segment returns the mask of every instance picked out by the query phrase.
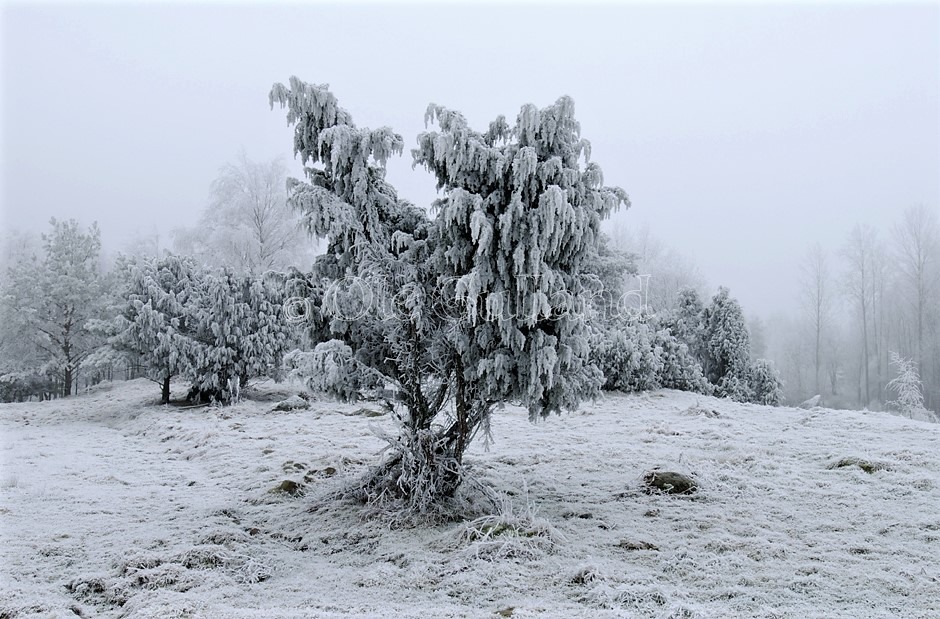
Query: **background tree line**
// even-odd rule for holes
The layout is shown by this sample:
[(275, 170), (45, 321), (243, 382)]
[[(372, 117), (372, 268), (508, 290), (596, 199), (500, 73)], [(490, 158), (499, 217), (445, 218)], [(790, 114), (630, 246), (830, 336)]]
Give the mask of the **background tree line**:
[(179, 228), (173, 232), (173, 254), (163, 249), (158, 234), (138, 236), (116, 255), (102, 255), (101, 232), (95, 223), (83, 229), (76, 220), (50, 222), (50, 230), (40, 236), (9, 231), (4, 241), (0, 264), (4, 276), (0, 282), (0, 400), (39, 399), (68, 396), (103, 380), (149, 377), (160, 383), (163, 402), (169, 399), (169, 380), (177, 375), (193, 382), (192, 398), (226, 400), (250, 378), (277, 374), (289, 329), (282, 317), (279, 293), (263, 273), (311, 261), (312, 247), (297, 215), (285, 205), (286, 170), (280, 159), (257, 164), (241, 153), (235, 162), (225, 165), (211, 187), (211, 201), (193, 228)]
[[(286, 179), (281, 163), (254, 164), (245, 157), (223, 168), (212, 186), (212, 201), (194, 229), (175, 231), (176, 254), (119, 256), (107, 269), (102, 263), (100, 230), (54, 220), (39, 244), (17, 237), (8, 244), (2, 293), (0, 400), (65, 397), (101, 380), (145, 376), (160, 385), (160, 402), (169, 403), (171, 382), (178, 377), (189, 381), (189, 402), (233, 402), (253, 377), (281, 378), (287, 369), (314, 390), (345, 399), (381, 400), (400, 425), (384, 461), (346, 495), (371, 503), (392, 503), (423, 515), (432, 514), (455, 493), (465, 473), (461, 460), (473, 438), (488, 431), (491, 414), (506, 402), (526, 406), (532, 420), (577, 407), (604, 389), (635, 391), (667, 387), (773, 406), (784, 398), (784, 384), (772, 362), (761, 358), (763, 329), (749, 327), (740, 304), (722, 287), (706, 304), (699, 293), (704, 281), (691, 263), (665, 250), (644, 229), (613, 245), (601, 231), (601, 221), (630, 202), (623, 188), (607, 186), (575, 119), (573, 101), (565, 96), (546, 108), (524, 105), (512, 125), (501, 115), (483, 133), (472, 130), (461, 113), (431, 104), (425, 116), (432, 128), (420, 134), (411, 157), (434, 177), (442, 196), (426, 211), (401, 198), (385, 177), (386, 160), (403, 151), (403, 138), (388, 128), (358, 129), (327, 87), (291, 79), (289, 85), (274, 84), (268, 100), (285, 110), (306, 179)], [(833, 402), (851, 366), (860, 401), (868, 405), (890, 386), (907, 414), (934, 404), (935, 393), (923, 395), (916, 367), (926, 368), (936, 380), (936, 217), (926, 209), (912, 209), (895, 229), (891, 256), (871, 229), (856, 226), (844, 247), (840, 297), (857, 315), (860, 336), (844, 358), (831, 353), (833, 293), (826, 254), (817, 247), (806, 258), (804, 295), (807, 323), (813, 345), (811, 385), (821, 394), (824, 364), (828, 364)], [(655, 265), (660, 275), (635, 306), (623, 312), (627, 278)], [(361, 293), (333, 285), (351, 277), (394, 304), (394, 313), (370, 302), (351, 314), (343, 309), (362, 302)], [(314, 309), (300, 327), (286, 317), (285, 300), (299, 286)], [(325, 251), (311, 262), (305, 234), (326, 240)], [(804, 368), (794, 363), (796, 384), (787, 393), (800, 398)], [(602, 300), (575, 312), (581, 293)]]
[(816, 243), (806, 250), (799, 265), (800, 305), (799, 311), (775, 315), (770, 322), (770, 356), (776, 360), (785, 381), (785, 400), (796, 403), (818, 394), (824, 406), (884, 410), (898, 395), (889, 385), (903, 367), (892, 360), (892, 353), (909, 362), (921, 379), (925, 408), (937, 412), (940, 408), (940, 229), (936, 210), (921, 205), (907, 208), (888, 231), (861, 224), (853, 227), (839, 246), (830, 249)]
[[(818, 394), (823, 406), (879, 409), (894, 408), (899, 395), (891, 383), (907, 370), (919, 378), (925, 409), (937, 412), (940, 402), (940, 234), (936, 212), (924, 206), (907, 208), (888, 232), (857, 224), (838, 247), (830, 250), (817, 243), (807, 248), (799, 264), (800, 297), (797, 312), (780, 312), (765, 321), (753, 315), (745, 319), (750, 363), (765, 357), (772, 360), (781, 378), (779, 401), (797, 404)], [(169, 269), (169, 264), (143, 263), (167, 253), (157, 235), (135, 237), (117, 257), (101, 255), (101, 232), (95, 225), (83, 230), (76, 221), (52, 221), (45, 235), (8, 232), (0, 258), (5, 276), (0, 287), (0, 395), (6, 399), (59, 397), (106, 379), (141, 377), (149, 372), (138, 356), (102, 353), (112, 332), (102, 326), (118, 314), (128, 315), (129, 281), (140, 283), (141, 269)], [(701, 298), (707, 291), (706, 279), (693, 262), (642, 227), (614, 229), (606, 243), (605, 286), (614, 291), (642, 287), (644, 311), (603, 326), (604, 337), (595, 338), (595, 361), (606, 368), (605, 387), (629, 390), (669, 386), (707, 392), (706, 361), (701, 344), (675, 336), (681, 322), (676, 316), (691, 291)], [(198, 279), (225, 267), (229, 275), (258, 279), (267, 271), (307, 270), (318, 252), (299, 215), (287, 206), (286, 169), (280, 160), (256, 164), (243, 154), (224, 167), (212, 185), (210, 203), (192, 228), (177, 228), (172, 235), (173, 253), (193, 259), (176, 264)], [(633, 278), (636, 273), (654, 273), (645, 283)], [(703, 374), (688, 373), (694, 360)]]

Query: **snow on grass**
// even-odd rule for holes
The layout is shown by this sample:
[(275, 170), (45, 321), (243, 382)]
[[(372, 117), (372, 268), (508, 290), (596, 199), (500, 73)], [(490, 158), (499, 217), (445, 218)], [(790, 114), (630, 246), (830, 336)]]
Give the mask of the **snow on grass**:
[[(134, 380), (63, 401), (0, 405), (0, 560), (0, 617), (388, 617), (940, 617), (940, 427), (878, 413), (760, 407), (672, 392), (608, 397), (575, 413), (530, 425), (523, 410), (510, 406), (493, 417), (494, 443), (487, 452), (477, 443), (466, 459), (476, 479), (495, 490), (500, 506), (469, 510), (462, 520), (431, 526), (394, 529), (386, 519), (364, 517), (361, 507), (319, 499), (375, 463), (384, 444), (369, 428), (394, 429), (388, 416), (370, 417), (361, 407), (314, 401), (309, 410), (271, 412), (276, 400), (293, 392), (279, 385), (270, 396), (223, 409), (158, 406), (154, 384)], [(693, 475), (700, 489), (689, 496), (647, 494), (642, 476), (656, 467)]]

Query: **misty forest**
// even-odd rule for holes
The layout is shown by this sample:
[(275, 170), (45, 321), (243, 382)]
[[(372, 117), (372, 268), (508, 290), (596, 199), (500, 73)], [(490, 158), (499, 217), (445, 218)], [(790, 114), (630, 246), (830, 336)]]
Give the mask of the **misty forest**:
[[(19, 204), (5, 192), (0, 275), (0, 617), (940, 617), (940, 210), (935, 168), (922, 198), (879, 205), (881, 218), (838, 216), (823, 237), (806, 228), (787, 242), (780, 285), (793, 292), (786, 303), (750, 304), (760, 294), (732, 283), (665, 225), (642, 218), (648, 187), (621, 169), (600, 126), (561, 88), (543, 89), (494, 115), (464, 114), (459, 96), (403, 112), (422, 121), (415, 135), (394, 127), (399, 109), (346, 86), (380, 77), (348, 74), (333, 87), (335, 69), (311, 57), (300, 75), (255, 91), (252, 109), (277, 121), (280, 156), (241, 146), (211, 164), (200, 207), (185, 217), (155, 212), (160, 227), (121, 235), (77, 207), (44, 217), (43, 225), (14, 225)], [(735, 241), (703, 240), (748, 272), (761, 270), (760, 234), (772, 245), (774, 225), (746, 229), (704, 196), (694, 209), (711, 209)], [(426, 204), (401, 180), (403, 170), (434, 185)], [(174, 181), (155, 168), (135, 192)], [(928, 134), (934, 158), (940, 146), (937, 117), (917, 135)], [(933, 73), (930, 94), (937, 104), (939, 73)], [(467, 106), (486, 93), (465, 89)]]

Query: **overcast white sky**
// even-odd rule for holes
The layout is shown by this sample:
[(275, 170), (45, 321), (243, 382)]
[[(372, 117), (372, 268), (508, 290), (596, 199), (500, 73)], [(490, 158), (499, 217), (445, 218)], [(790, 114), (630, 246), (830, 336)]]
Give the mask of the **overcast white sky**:
[[(192, 224), (208, 199), (209, 185), (220, 167), (243, 147), (251, 158), (291, 157), (291, 133), (281, 112), (268, 109), (267, 94), (272, 83), (295, 75), (307, 81), (329, 84), (360, 126), (391, 125), (411, 145), (423, 126), (423, 110), (432, 101), (460, 110), (479, 128), (500, 113), (513, 117), (524, 102), (545, 106), (564, 93), (575, 98), (577, 116), (609, 183), (625, 188), (634, 207), (617, 218), (627, 226), (647, 221), (655, 235), (694, 258), (712, 285), (727, 284), (750, 312), (770, 313), (780, 304), (792, 305), (796, 261), (812, 240), (838, 246), (856, 221), (887, 228), (901, 210), (916, 203), (940, 206), (940, 5), (597, 5), (335, 5), (29, 5), (5, 3), (2, 10), (2, 226), (43, 230), (50, 216), (100, 222), (107, 246), (116, 247), (133, 233)], [(412, 168), (408, 153), (391, 165), (390, 177), (404, 196), (423, 206), (435, 197), (430, 176)]]

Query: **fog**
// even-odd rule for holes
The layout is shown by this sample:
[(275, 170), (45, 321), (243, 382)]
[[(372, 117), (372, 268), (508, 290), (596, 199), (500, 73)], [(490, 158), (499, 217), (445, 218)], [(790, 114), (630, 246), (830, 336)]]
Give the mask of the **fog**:
[[(291, 154), (292, 136), (281, 111), (270, 111), (267, 95), (272, 83), (294, 76), (329, 85), (360, 126), (392, 126), (410, 147), (422, 129), (425, 106), (432, 101), (461, 111), (480, 128), (501, 113), (513, 118), (523, 103), (545, 106), (566, 93), (576, 101), (578, 119), (609, 184), (622, 186), (631, 196), (632, 208), (615, 216), (612, 227), (648, 224), (657, 237), (692, 258), (712, 285), (728, 285), (749, 312), (765, 314), (794, 303), (797, 258), (813, 240), (836, 248), (856, 222), (886, 228), (903, 209), (918, 203), (936, 209), (940, 201), (940, 14), (937, 5), (620, 6), (486, 5), (479, 7), (416, 5), (298, 6), (210, 5), (5, 5), (2, 12), (2, 228), (44, 231), (50, 216), (100, 222), (106, 248), (119, 248), (136, 232), (158, 231), (168, 248), (173, 227), (193, 224), (208, 202), (209, 186), (221, 166), (242, 150), (258, 161), (281, 155), (299, 172)], [(412, 168), (408, 151), (390, 164), (390, 180), (414, 203), (427, 206), (436, 194), (430, 174)]]

